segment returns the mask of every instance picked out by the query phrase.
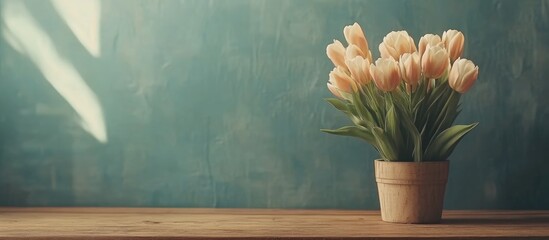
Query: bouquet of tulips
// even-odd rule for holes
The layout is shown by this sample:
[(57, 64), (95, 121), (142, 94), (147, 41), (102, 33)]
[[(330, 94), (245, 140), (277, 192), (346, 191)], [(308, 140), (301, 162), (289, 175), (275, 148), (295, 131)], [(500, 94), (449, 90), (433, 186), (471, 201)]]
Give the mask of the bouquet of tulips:
[(393, 31), (386, 35), (379, 46), (380, 58), (373, 62), (366, 37), (360, 25), (356, 23), (345, 27), (343, 33), (348, 44), (347, 48), (338, 40), (327, 46), (327, 55), (336, 67), (329, 74), (328, 90), (338, 98), (329, 98), (327, 101), (350, 118), (355, 125), (332, 130), (323, 129), (324, 132), (361, 138), (371, 144), (380, 154), (384, 161), (441, 161), (446, 160), (460, 140), (478, 124), (465, 125), (452, 125), (459, 112), (459, 102), (461, 95), (468, 91), (477, 79), (478, 67), (471, 61), (460, 57), (464, 47), (464, 35), (456, 30), (445, 31), (441, 37), (434, 34), (426, 34), (421, 38), (417, 47), (406, 31)]

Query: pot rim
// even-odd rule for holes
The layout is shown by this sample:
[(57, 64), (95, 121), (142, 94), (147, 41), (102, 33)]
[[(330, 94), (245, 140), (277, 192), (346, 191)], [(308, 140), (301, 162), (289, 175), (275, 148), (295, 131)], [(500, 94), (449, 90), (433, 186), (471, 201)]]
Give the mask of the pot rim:
[(417, 162), (411, 161), (413, 162), (407, 161), (386, 161), (382, 159), (376, 159), (375, 162), (393, 164), (442, 164), (451, 162), (449, 160), (437, 161), (425, 161)]

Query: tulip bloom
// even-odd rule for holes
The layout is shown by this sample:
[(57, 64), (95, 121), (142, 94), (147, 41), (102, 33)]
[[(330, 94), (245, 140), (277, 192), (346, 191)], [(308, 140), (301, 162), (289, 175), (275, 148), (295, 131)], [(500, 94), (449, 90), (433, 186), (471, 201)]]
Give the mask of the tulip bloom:
[(365, 55), (359, 47), (355, 45), (351, 44), (346, 48), (345, 55), (345, 60), (353, 59), (358, 56), (365, 57), (366, 57)]
[(370, 73), (372, 77), (374, 82), (379, 89), (386, 92), (392, 91), (397, 88), (400, 82), (400, 73), (398, 63), (394, 59), (390, 58), (378, 58), (375, 63), (370, 65)]
[(449, 84), (451, 88), (458, 92), (463, 94), (469, 90), (475, 82), (478, 76), (478, 66), (475, 66), (473, 62), (466, 59), (462, 59), (458, 58), (454, 63), (450, 71), (449, 78)]
[(400, 76), (405, 82), (411, 86), (416, 86), (421, 76), (421, 71), (420, 56), (418, 52), (411, 53), (413, 54), (407, 53), (403, 54), (400, 58), (399, 64), (400, 70)]
[(333, 43), (328, 45), (326, 51), (328, 57), (333, 63), (336, 67), (345, 67), (345, 48), (340, 41), (336, 40), (335, 39)]
[(355, 22), (353, 25), (346, 26), (344, 29), (344, 35), (346, 40), (349, 45), (356, 45), (361, 51), (361, 52), (366, 55), (363, 56), (371, 61), (371, 55), (367, 41), (367, 40), (362, 29), (359, 24)]
[(442, 77), (450, 65), (450, 61), (447, 50), (442, 47), (438, 45), (436, 46), (428, 46), (425, 51), (421, 59), (421, 64), (424, 75), (426, 77), (434, 79)]
[(421, 57), (422, 56), (428, 46), (433, 46), (437, 45), (442, 44), (441, 46), (443, 46), (443, 44), (440, 36), (435, 34), (427, 34), (422, 37), (421, 37), (418, 45), (419, 49), (419, 53)]
[(401, 55), (405, 53), (409, 53), (416, 52), (417, 49), (414, 43), (414, 40), (410, 37), (406, 31), (399, 31), (397, 32), (393, 31), (388, 34), (384, 37), (383, 42), (379, 46), (380, 54), (382, 58), (391, 58), (398, 62)]
[(369, 84), (371, 81), (371, 76), (369, 71), (370, 67), (370, 63), (368, 59), (364, 59), (364, 58), (360, 56), (356, 56), (355, 58), (349, 59), (346, 60), (346, 63), (351, 75), (355, 82), (362, 86)]
[(461, 55), (463, 51), (464, 41), (464, 36), (460, 31), (454, 30), (449, 30), (444, 32), (442, 37), (442, 41), (444, 44), (449, 53), (450, 58), (452, 62), (459, 58)]
[(329, 74), (329, 82), (327, 83), (328, 87), (329, 90), (336, 96), (341, 98), (342, 97), (341, 92), (350, 93), (353, 91), (353, 85), (354, 83), (352, 79), (345, 71), (345, 70), (339, 67), (335, 67)]

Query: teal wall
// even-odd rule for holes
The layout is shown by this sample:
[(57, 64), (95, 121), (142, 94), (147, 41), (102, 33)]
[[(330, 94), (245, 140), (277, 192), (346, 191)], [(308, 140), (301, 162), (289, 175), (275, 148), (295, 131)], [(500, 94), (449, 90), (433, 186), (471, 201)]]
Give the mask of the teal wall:
[[(124, 206), (375, 209), (379, 207), (373, 172), (373, 160), (377, 155), (369, 145), (356, 139), (323, 134), (318, 130), (348, 124), (346, 117), (330, 107), (322, 98), (331, 96), (326, 88), (327, 75), (332, 67), (325, 54), (325, 46), (335, 38), (343, 40), (342, 27), (357, 21), (364, 27), (375, 56), (379, 55), (376, 47), (388, 31), (406, 29), (416, 40), (425, 33), (440, 33), (449, 28), (462, 30), (466, 37), (465, 55), (480, 66), (479, 82), (462, 99), (463, 111), (456, 123), (481, 122), (462, 142), (451, 157), (451, 170), (445, 205), (449, 209), (549, 209), (549, 1), (434, 1), (347, 1), (325, 0), (293, 1), (227, 0), (204, 1), (102, 0), (100, 7), (99, 38), (101, 54), (96, 57), (88, 51), (49, 1), (17, 1), (18, 10), (24, 7), (51, 41), (57, 55), (75, 69), (96, 98), (95, 102), (102, 116), (89, 114), (86, 119), (96, 119), (92, 128), (105, 130), (104, 142), (99, 131), (85, 130), (81, 113), (94, 110), (85, 103), (92, 98), (85, 91), (67, 99), (53, 83), (79, 88), (62, 79), (46, 78), (44, 72), (54, 68), (40, 68), (30, 56), (34, 54), (19, 50), (3, 34), (0, 44), (0, 205), (21, 206)], [(10, 24), (7, 16), (19, 16), (19, 11), (2, 12), (3, 30)], [(3, 11), (14, 2), (1, 0)]]

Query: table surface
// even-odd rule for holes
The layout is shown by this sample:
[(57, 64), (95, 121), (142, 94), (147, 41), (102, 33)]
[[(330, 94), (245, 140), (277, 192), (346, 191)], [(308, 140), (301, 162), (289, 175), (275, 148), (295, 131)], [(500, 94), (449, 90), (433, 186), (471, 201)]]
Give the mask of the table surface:
[(530, 238), (549, 239), (549, 211), (444, 211), (442, 223), (424, 225), (402, 224), (394, 224), (382, 222), (378, 211), (310, 210), (229, 209), (185, 209), (163, 208), (0, 208), (0, 239), (192, 239), (196, 238), (209, 239), (217, 238), (258, 239), (286, 238), (303, 239), (319, 238), (326, 239), (362, 238), (366, 239), (437, 238), (492, 238)]

